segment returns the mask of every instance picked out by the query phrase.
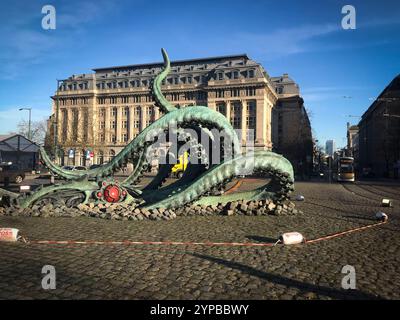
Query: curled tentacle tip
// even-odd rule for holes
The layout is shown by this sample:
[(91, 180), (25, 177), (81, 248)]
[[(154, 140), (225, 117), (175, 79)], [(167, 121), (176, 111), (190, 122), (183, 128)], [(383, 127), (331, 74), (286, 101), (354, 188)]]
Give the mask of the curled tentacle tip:
[(169, 58), (167, 53), (165, 49), (163, 48), (161, 48), (161, 51), (163, 56), (164, 62), (168, 63), (169, 62)]

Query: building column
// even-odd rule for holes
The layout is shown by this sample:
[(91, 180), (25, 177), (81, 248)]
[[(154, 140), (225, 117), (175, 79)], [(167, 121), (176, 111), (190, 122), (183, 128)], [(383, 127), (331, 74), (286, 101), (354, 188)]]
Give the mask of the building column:
[(267, 119), (265, 103), (264, 99), (257, 99), (256, 102), (256, 131), (255, 142), (255, 146), (262, 147), (267, 147), (266, 135), (267, 127), (267, 123), (266, 119)]
[(130, 107), (129, 110), (129, 140), (133, 140), (134, 136), (134, 117), (135, 107)]
[(231, 100), (230, 102), (229, 100), (225, 102), (226, 114), (227, 120), (228, 118), (229, 123), (231, 123), (230, 116), (231, 118)]
[[(68, 127), (68, 120), (70, 119), (64, 119), (64, 117), (65, 113), (64, 113), (61, 108), (59, 111), (59, 122), (57, 125), (57, 133), (58, 139), (57, 144), (62, 144), (64, 138), (63, 133), (64, 127), (63, 127), (65, 123)], [(64, 129), (67, 130), (67, 128)]]
[(89, 103), (90, 107), (88, 113), (88, 139), (95, 147), (98, 143), (98, 137), (100, 130), (99, 117), (97, 105), (97, 100), (95, 95), (94, 95)]
[(273, 105), (270, 103), (268, 103), (266, 109), (266, 132), (266, 143), (268, 147), (272, 149), (272, 115)]
[(247, 135), (246, 137), (247, 129), (247, 124), (246, 120), (247, 112), (247, 102), (243, 100), (241, 100), (241, 132), (242, 136), (241, 137), (241, 141), (242, 145), (245, 145), (247, 141)]
[(83, 142), (83, 132), (84, 128), (83, 121), (83, 110), (82, 112), (81, 108), (76, 108), (77, 114), (77, 135), (76, 135), (78, 140), (80, 140), (80, 142)]
[(74, 122), (72, 109), (70, 108), (68, 108), (67, 111), (67, 117), (68, 119), (66, 131), (66, 140), (71, 140), (73, 135), (73, 122)]
[(105, 142), (107, 145), (110, 141), (110, 121), (111, 121), (110, 116), (111, 109), (110, 106), (106, 106), (105, 109), (105, 130), (104, 132)]
[(144, 131), (142, 130), (146, 127), (147, 111), (147, 106), (142, 106), (141, 109), (141, 131)]
[(121, 134), (122, 130), (122, 109), (124, 108), (120, 107), (117, 107), (116, 127), (116, 143), (118, 144), (122, 142), (122, 138)]
[(154, 116), (155, 120), (158, 120), (160, 116), (159, 108), (156, 106), (154, 106)]
[(216, 109), (216, 103), (214, 102), (208, 102), (208, 107), (213, 110), (215, 111)]

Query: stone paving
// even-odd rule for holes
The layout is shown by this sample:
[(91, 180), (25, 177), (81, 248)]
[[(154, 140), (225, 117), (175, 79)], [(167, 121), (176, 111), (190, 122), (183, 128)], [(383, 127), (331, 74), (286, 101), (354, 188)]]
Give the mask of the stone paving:
[[(400, 299), (400, 276), (398, 272), (400, 261), (400, 206), (400, 187), (395, 185), (353, 184), (332, 184), (312, 182), (297, 182), (295, 194), (304, 194), (306, 201), (295, 203), (302, 213), (292, 216), (200, 216), (182, 217), (169, 221), (117, 221), (81, 217), (77, 218), (46, 218), (0, 217), (0, 227), (16, 227), (31, 240), (128, 240), (161, 241), (272, 242), (283, 232), (298, 231), (310, 239), (364, 225), (374, 223), (373, 216), (379, 210), (388, 213), (390, 218), (387, 224), (334, 239), (312, 244), (290, 246), (260, 247), (165, 246), (143, 245), (134, 246), (120, 245), (45, 245), (14, 243), (0, 243), (0, 299)], [(44, 265), (54, 265), (57, 273), (57, 289), (44, 291), (41, 286), (41, 270)], [(341, 288), (342, 266), (350, 264), (356, 269), (356, 290), (345, 290)], [(394, 208), (380, 208), (380, 201), (385, 196), (394, 200)], [(243, 184), (244, 188), (258, 182), (253, 179)]]

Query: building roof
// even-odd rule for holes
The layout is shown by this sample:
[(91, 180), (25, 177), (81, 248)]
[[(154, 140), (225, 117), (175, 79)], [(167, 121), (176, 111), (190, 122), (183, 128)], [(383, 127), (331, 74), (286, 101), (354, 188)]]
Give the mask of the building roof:
[(9, 133), (11, 134), (0, 135), (0, 141), (2, 141), (7, 140), (7, 139), (12, 137), (16, 135), (16, 133)]
[(39, 146), (35, 143), (28, 139), (22, 135), (18, 134), (10, 134), (6, 135), (0, 135), (0, 151), (9, 151), (32, 152), (38, 152), (39, 150)]
[[(241, 54), (221, 56), (218, 56), (201, 58), (191, 59), (179, 60), (171, 61), (171, 65), (173, 66), (177, 65), (181, 65), (200, 62), (200, 63), (209, 62), (215, 62), (225, 60), (236, 59), (240, 58), (242, 59), (249, 60), (247, 54)], [(98, 72), (104, 72), (114, 70), (121, 70), (132, 69), (145, 68), (160, 67), (165, 64), (162, 62), (155, 62), (151, 63), (137, 64), (121, 66), (117, 66), (98, 68), (92, 69), (93, 71)]]

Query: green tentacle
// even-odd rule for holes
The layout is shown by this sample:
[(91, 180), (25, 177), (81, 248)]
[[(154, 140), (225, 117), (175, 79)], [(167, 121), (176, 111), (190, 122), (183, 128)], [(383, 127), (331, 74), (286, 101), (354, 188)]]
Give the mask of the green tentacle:
[(176, 110), (177, 108), (170, 103), (164, 96), (161, 90), (161, 86), (162, 82), (166, 77), (169, 73), (171, 69), (170, 65), (170, 61), (167, 52), (162, 47), (161, 51), (163, 56), (164, 62), (164, 67), (163, 71), (159, 74), (158, 74), (153, 83), (153, 93), (156, 103), (156, 104), (163, 112), (167, 113)]

